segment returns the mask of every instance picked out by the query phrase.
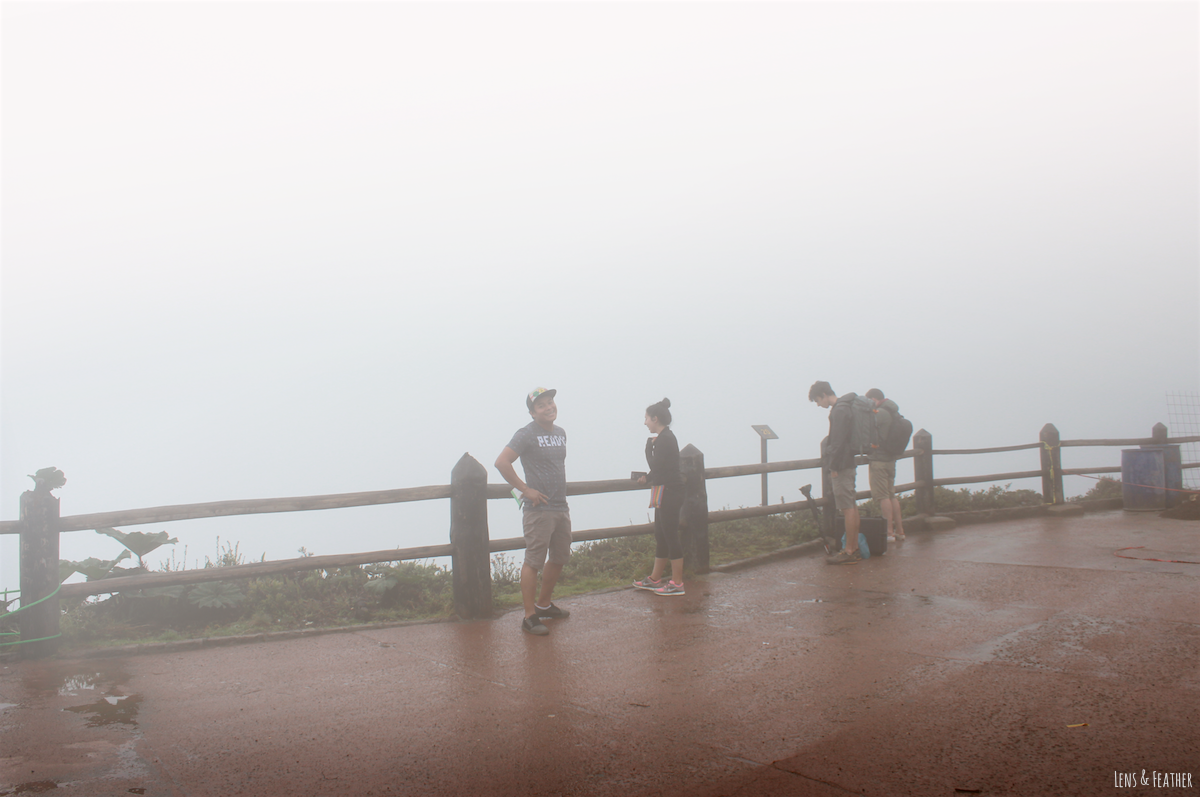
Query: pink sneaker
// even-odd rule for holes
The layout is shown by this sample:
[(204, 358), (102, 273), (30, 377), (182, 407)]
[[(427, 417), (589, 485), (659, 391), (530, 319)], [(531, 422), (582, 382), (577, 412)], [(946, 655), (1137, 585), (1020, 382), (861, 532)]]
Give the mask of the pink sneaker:
[(653, 591), (659, 589), (664, 585), (665, 581), (661, 580), (653, 580), (648, 576), (643, 579), (638, 581), (634, 581), (632, 585), (636, 588)]

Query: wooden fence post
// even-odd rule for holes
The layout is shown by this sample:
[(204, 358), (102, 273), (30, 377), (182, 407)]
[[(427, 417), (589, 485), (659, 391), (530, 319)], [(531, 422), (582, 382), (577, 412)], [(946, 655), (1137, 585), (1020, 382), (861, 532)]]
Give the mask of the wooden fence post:
[(23, 492), (20, 499), (20, 594), (22, 607), (31, 607), (18, 615), (22, 645), (18, 646), (22, 657), (39, 658), (53, 654), (58, 649), (60, 626), (59, 602), (57, 597), (49, 597), (60, 587), (59, 570), (60, 551), (58, 525), (60, 514), (60, 500), (40, 484), (35, 490)]
[(453, 469), (451, 475), (450, 493), (451, 515), (450, 540), (454, 548), (452, 556), (452, 577), (455, 611), (459, 618), (465, 620), (491, 617), (493, 613), (489, 535), (487, 516), (487, 469), (466, 452)]
[(913, 435), (912, 442), (914, 453), (914, 479), (918, 484), (914, 492), (917, 513), (921, 515), (932, 516), (936, 514), (934, 476), (931, 433), (922, 428)]
[(822, 465), (821, 469), (822, 489), (822, 498), (828, 498), (829, 502), (821, 508), (820, 518), (821, 525), (820, 532), (823, 537), (830, 539), (834, 538), (834, 530), (836, 525), (837, 511), (833, 494), (832, 477), (829, 469)]
[(680, 469), (685, 481), (685, 493), (681, 516), (681, 540), (685, 561), (696, 573), (708, 573), (710, 569), (708, 526), (708, 504), (703, 453), (692, 444), (688, 444), (680, 453)]
[(1040, 454), (1042, 477), (1043, 499), (1045, 503), (1057, 505), (1064, 503), (1064, 493), (1061, 462), (1060, 433), (1053, 424), (1047, 423), (1042, 429), (1039, 436), (1041, 444)]

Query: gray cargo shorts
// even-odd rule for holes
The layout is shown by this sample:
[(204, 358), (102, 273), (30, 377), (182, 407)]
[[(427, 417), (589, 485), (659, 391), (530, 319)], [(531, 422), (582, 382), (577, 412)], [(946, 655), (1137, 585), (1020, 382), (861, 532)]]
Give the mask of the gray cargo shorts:
[(856, 476), (856, 468), (852, 466), (838, 471), (832, 476), (832, 482), (835, 505), (838, 510), (845, 510), (856, 506), (855, 490)]
[(538, 571), (542, 569), (547, 561), (554, 564), (565, 565), (569, 559), (571, 542), (571, 521), (569, 511), (531, 510), (523, 512), (523, 532), (526, 545), (524, 564)]
[(896, 467), (896, 461), (872, 460), (869, 463), (869, 483), (873, 499), (879, 502), (896, 497), (894, 490)]

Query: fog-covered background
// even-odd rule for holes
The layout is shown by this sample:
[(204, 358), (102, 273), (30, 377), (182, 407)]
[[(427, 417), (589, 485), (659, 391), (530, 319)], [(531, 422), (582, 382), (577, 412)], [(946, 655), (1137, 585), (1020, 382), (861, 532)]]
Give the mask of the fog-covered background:
[[(556, 388), (571, 480), (618, 478), (643, 465), (643, 408), (666, 395), (673, 400), (678, 438), (703, 450), (708, 466), (758, 461), (757, 422), (772, 425), (771, 460), (815, 457), (828, 414), (806, 401), (809, 384), (825, 378), (840, 392), (880, 387), (943, 449), (1030, 443), (1048, 421), (1067, 439), (1144, 436), (1166, 416), (1165, 392), (1200, 390), (1197, 5), (1192, 3), (127, 3), (3, 3), (2, 13), (2, 351), (0, 519), (15, 519), (28, 474), (48, 465), (64, 470), (63, 515), (182, 503), (335, 493), (443, 483), (464, 451), (488, 466), (527, 416), (522, 396), (536, 384)], [(179, 537), (189, 566), (230, 541), (255, 560), (446, 542), (449, 506), (437, 503), (152, 525)], [(645, 521), (644, 494), (573, 499), (576, 529)], [(1036, 469), (1034, 451), (987, 458), (939, 458), (938, 475)], [(63, 558), (112, 557), (122, 549), (112, 539), (81, 531), (63, 537)], [(710, 483), (712, 506), (758, 504), (758, 476)], [(520, 535), (513, 502), (492, 502), (492, 537)], [(1120, 464), (1117, 450), (1066, 449), (1064, 465)], [(820, 479), (807, 472), (771, 476), (772, 502)], [(0, 540), (0, 586), (16, 587), (16, 539)], [(1075, 477), (1069, 495), (1091, 486)]]

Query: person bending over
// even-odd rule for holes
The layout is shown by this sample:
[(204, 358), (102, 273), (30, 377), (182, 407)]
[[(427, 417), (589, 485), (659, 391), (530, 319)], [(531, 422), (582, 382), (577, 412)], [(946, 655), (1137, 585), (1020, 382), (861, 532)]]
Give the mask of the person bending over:
[(858, 546), (860, 518), (855, 495), (855, 484), (856, 468), (850, 439), (853, 420), (852, 404), (857, 394), (849, 393), (839, 398), (827, 381), (816, 381), (809, 390), (809, 399), (823, 409), (829, 409), (829, 432), (826, 445), (822, 452), (822, 464), (831, 474), (836, 509), (843, 513), (845, 520), (845, 540), (843, 550), (828, 557), (826, 561), (830, 564), (856, 564), (862, 559)]

